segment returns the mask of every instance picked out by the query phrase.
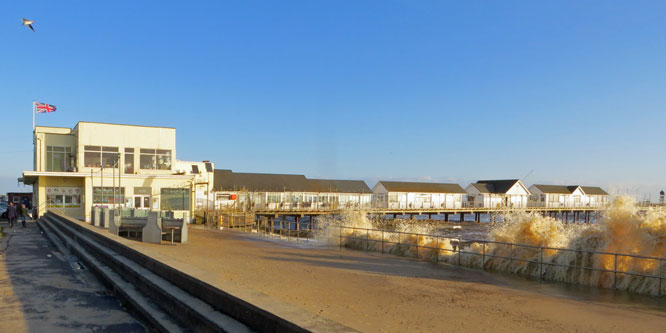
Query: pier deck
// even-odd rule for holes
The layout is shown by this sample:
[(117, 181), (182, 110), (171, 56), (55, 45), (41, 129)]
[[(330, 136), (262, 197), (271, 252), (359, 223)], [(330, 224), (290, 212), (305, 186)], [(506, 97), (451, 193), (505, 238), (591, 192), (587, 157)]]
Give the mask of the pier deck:
[(610, 300), (597, 299), (585, 301), (570, 295), (561, 286), (505, 277), (489, 273), (448, 266), (443, 266), (380, 254), (312, 247), (265, 238), (259, 235), (224, 231), (192, 229), (190, 233), (190, 243), (182, 245), (160, 245), (132, 242), (132, 247), (243, 299), (286, 318), (314, 321), (320, 320), (333, 321), (360, 331), (512, 331), (658, 331), (666, 325), (666, 312), (634, 303), (624, 303), (610, 294)]

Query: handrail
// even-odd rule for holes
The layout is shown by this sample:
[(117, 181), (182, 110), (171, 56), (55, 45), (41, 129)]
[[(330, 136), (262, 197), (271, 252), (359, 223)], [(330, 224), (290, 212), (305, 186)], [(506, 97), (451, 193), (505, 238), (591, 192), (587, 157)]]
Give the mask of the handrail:
[(424, 236), (434, 238), (454, 240), (461, 243), (477, 243), (494, 244), (518, 246), (527, 248), (574, 252), (584, 252), (592, 254), (609, 255), (614, 255), (638, 258), (641, 259), (662, 260), (666, 260), (666, 257), (660, 257), (646, 256), (624, 253), (577, 249), (554, 247), (542, 246), (518, 243), (514, 243), (497, 241), (486, 240), (482, 239), (464, 238), (449, 237), (438, 235), (409, 232), (389, 231), (378, 229), (344, 226), (331, 226), (334, 228), (349, 229), (389, 233), (394, 233), (404, 235)]
[[(482, 256), (481, 269), (486, 269), (486, 258), (496, 258), (535, 264), (539, 264), (539, 278), (544, 280), (544, 266), (561, 267), (611, 273), (613, 274), (613, 288), (617, 290), (618, 274), (642, 277), (658, 280), (658, 296), (662, 295), (663, 280), (666, 280), (663, 268), (659, 267), (665, 261), (666, 257), (647, 256), (627, 253), (565, 248), (505, 242), (480, 239), (468, 239), (410, 232), (388, 231), (377, 229), (359, 227), (339, 226), (330, 226), (340, 230), (335, 237), (339, 239), (339, 247), (342, 248), (342, 239), (347, 239), (365, 241), (364, 250), (368, 252), (370, 242), (381, 243), (381, 250), (384, 254), (384, 243), (416, 247), (416, 258), (419, 258), (419, 248), (437, 251), (437, 262), (441, 261), (439, 257), (441, 251), (451, 252), (453, 255), (457, 254), (457, 259), (449, 262), (462, 266), (461, 258), (463, 254)], [(544, 261), (543, 250), (568, 251), (592, 255), (611, 256), (615, 259), (613, 269), (598, 267)], [(657, 261), (657, 274), (645, 274), (632, 271), (628, 268), (624, 270), (618, 270), (618, 259), (623, 257), (634, 258), (642, 260), (652, 260)], [(426, 245), (419, 245), (418, 238), (416, 243), (404, 242), (402, 235), (407, 235), (421, 237), (428, 237), (436, 240), (437, 247)], [(487, 244), (494, 244), (512, 247), (509, 257), (486, 252)], [(516, 248), (525, 248), (538, 250), (539, 260), (531, 258), (517, 258), (513, 256)], [(462, 243), (478, 243), (482, 244), (481, 252), (464, 251)], [(439, 246), (441, 239), (457, 242), (452, 249), (443, 249)], [(386, 240), (386, 233), (398, 235), (398, 242)], [(370, 232), (381, 233), (381, 240), (369, 238)], [(343, 235), (343, 230), (352, 230), (351, 235)]]

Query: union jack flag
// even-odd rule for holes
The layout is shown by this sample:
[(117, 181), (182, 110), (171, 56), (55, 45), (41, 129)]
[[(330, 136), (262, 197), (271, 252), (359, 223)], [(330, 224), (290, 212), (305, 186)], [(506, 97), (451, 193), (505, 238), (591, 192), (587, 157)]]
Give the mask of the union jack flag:
[(46, 113), (55, 112), (56, 110), (56, 106), (48, 104), (36, 102), (35, 101), (36, 113)]

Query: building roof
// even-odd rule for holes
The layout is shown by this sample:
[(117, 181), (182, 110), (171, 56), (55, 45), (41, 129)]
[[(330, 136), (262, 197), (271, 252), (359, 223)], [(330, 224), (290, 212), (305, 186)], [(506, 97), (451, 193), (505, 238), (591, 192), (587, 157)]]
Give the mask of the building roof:
[(599, 187), (586, 186), (574, 185), (550, 185), (534, 184), (533, 186), (537, 187), (540, 190), (545, 193), (568, 194), (572, 194), (579, 186), (585, 195), (608, 195), (608, 193)]
[(112, 123), (98, 122), (84, 121), (80, 121), (75, 125), (74, 129), (78, 128), (79, 124), (97, 124), (106, 125), (123, 126), (142, 127), (155, 128), (170, 129), (174, 130), (177, 128), (173, 127), (156, 126), (150, 125), (144, 125), (130, 124)]
[(571, 194), (580, 186), (576, 185), (552, 185), (534, 184), (533, 186), (537, 187), (538, 189), (544, 193), (567, 194)]
[(507, 180), (480, 180), (472, 184), (479, 192), (484, 193), (493, 193), (504, 194), (508, 192), (520, 179), (509, 179)]
[(278, 174), (248, 173), (237, 173), (230, 170), (216, 170), (214, 172), (214, 189), (218, 191), (240, 190), (244, 189), (249, 191), (258, 192), (309, 192), (312, 187), (304, 175)]
[(606, 191), (599, 187), (583, 186), (581, 186), (581, 188), (586, 195), (608, 195), (608, 193)]
[(310, 179), (309, 181), (314, 192), (349, 193), (372, 193), (372, 191), (367, 185), (364, 181), (358, 180), (339, 180), (317, 179)]
[(456, 193), (465, 194), (466, 192), (460, 185), (449, 183), (438, 183), (416, 182), (407, 182), (385, 181), (378, 182), (383, 185), (389, 192), (404, 192), (427, 193)]

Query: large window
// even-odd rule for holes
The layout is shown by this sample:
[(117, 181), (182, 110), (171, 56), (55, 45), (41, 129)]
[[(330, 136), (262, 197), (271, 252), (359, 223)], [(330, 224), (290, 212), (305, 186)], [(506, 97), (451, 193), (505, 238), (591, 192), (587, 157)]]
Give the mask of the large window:
[(142, 169), (171, 170), (171, 150), (149, 149), (140, 149), (140, 168)]
[(129, 174), (133, 174), (134, 172), (134, 148), (125, 148), (124, 151), (125, 151), (124, 162), (124, 172)]
[(186, 188), (162, 188), (160, 192), (161, 194), (160, 200), (161, 204), (161, 210), (189, 210), (190, 206), (190, 190)]
[(46, 190), (47, 208), (81, 208), (81, 188), (75, 187), (47, 187)]
[[(93, 204), (114, 204), (114, 187), (93, 187)], [(125, 191), (124, 187), (115, 187), (115, 204), (123, 204), (125, 199)]]
[(84, 165), (87, 167), (117, 167), (118, 163), (119, 152), (117, 147), (88, 146), (84, 146)]
[(46, 171), (67, 171), (71, 168), (70, 161), (72, 149), (71, 147), (67, 147), (47, 146), (46, 165)]

